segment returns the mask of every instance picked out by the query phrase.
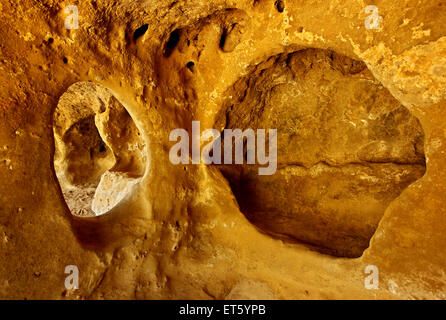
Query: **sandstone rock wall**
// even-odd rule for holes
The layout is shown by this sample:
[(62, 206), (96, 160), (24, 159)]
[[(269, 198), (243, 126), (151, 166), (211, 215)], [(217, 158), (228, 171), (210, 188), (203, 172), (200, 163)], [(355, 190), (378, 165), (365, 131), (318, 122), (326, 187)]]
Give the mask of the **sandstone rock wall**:
[[(445, 172), (446, 66), (446, 2), (442, 0), (351, 1), (285, 0), (231, 1), (227, 0), (133, 1), (80, 0), (76, 1), (27, 0), (0, 2), (0, 234), (0, 298), (105, 299), (210, 299), (243, 298), (301, 299), (446, 298)], [(202, 128), (257, 128), (275, 126), (278, 130), (278, 174), (263, 179), (244, 166), (171, 165), (169, 133), (176, 128), (191, 129), (192, 120), (200, 121)], [(65, 289), (65, 267), (78, 266), (80, 278), (78, 291)], [(379, 268), (379, 289), (365, 289), (365, 268), (370, 264)], [(379, 8), (378, 28), (366, 29), (368, 4)], [(68, 5), (78, 6), (79, 28), (67, 29)]]

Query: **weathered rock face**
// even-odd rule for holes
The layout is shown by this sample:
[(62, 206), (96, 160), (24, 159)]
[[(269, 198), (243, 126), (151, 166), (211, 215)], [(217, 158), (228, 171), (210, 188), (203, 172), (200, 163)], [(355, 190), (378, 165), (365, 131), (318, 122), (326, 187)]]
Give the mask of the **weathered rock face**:
[[(369, 1), (225, 1), (133, 1), (77, 0), (78, 28), (68, 28), (74, 11), (66, 11), (69, 1), (0, 2), (0, 248), (0, 298), (133, 299), (227, 299), (446, 298), (446, 235), (444, 231), (446, 224), (446, 131), (443, 126), (446, 115), (446, 4), (441, 0), (424, 3), (413, 0), (380, 1), (370, 12)], [(172, 164), (169, 157), (171, 131), (180, 127), (191, 134), (191, 121), (200, 121), (201, 129), (277, 129), (277, 173), (260, 177), (257, 165)], [(70, 264), (79, 269), (79, 289), (67, 289), (65, 269)], [(365, 284), (368, 270), (379, 269), (379, 286), (375, 277), (371, 291)]]

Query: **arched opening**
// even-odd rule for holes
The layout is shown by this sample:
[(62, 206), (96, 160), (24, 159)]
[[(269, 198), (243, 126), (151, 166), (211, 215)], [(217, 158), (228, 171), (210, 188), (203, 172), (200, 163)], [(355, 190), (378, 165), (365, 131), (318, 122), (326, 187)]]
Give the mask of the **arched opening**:
[(53, 128), (55, 144), (54, 168), (67, 205), (73, 215), (83, 217), (88, 217), (102, 215), (109, 212), (126, 198), (130, 196), (145, 173), (147, 160), (147, 149), (146, 144), (139, 130), (127, 110), (113, 95), (110, 90), (100, 85), (88, 82), (80, 82), (71, 86), (61, 97), (54, 114)]

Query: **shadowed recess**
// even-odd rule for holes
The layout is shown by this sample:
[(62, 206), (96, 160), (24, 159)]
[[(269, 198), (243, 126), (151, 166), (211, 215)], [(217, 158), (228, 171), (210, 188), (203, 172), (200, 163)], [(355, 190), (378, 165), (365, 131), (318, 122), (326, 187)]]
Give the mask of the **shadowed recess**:
[(125, 108), (113, 95), (108, 89), (99, 85), (87, 82), (81, 82), (73, 85), (62, 95), (54, 114), (54, 135), (56, 146), (54, 161), (55, 170), (67, 205), (73, 215), (85, 217), (105, 214), (109, 212), (123, 200), (129, 197), (145, 172), (147, 156), (146, 145), (136, 125)]
[(342, 257), (359, 257), (367, 247), (387, 207), (409, 185), (424, 175), (426, 168), (424, 149), (424, 134), (419, 121), (378, 82), (363, 63), (329, 51), (310, 49), (294, 53), (275, 56), (253, 68), (249, 74), (238, 81), (226, 94), (228, 98), (215, 127), (233, 129), (278, 129), (278, 169), (275, 175), (259, 177), (256, 165), (218, 166), (229, 181), (242, 211), (253, 224), (270, 235), (294, 242), (302, 242), (321, 252)]

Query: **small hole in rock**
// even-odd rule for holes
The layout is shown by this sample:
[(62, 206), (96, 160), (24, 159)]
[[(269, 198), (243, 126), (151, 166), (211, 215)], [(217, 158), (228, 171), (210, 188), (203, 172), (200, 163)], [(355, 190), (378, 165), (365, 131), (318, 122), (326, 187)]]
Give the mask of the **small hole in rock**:
[[(73, 85), (62, 95), (55, 111), (53, 128), (55, 143), (54, 168), (65, 202), (73, 215), (83, 217), (99, 216), (107, 213), (120, 204), (132, 194), (145, 172), (147, 160), (146, 145), (135, 123), (125, 108), (113, 95), (107, 88), (88, 82), (81, 82)], [(106, 107), (107, 112), (100, 113)]]
[[(243, 139), (243, 149), (245, 161), (243, 165), (217, 165), (229, 182), (240, 209), (250, 222), (265, 233), (288, 242), (304, 244), (313, 250), (339, 257), (359, 258), (369, 244), (387, 208), (411, 184), (424, 176), (426, 169), (426, 159), (424, 151), (424, 131), (418, 119), (377, 82), (364, 63), (327, 50), (308, 49), (271, 57), (258, 65), (249, 74), (242, 77), (223, 95), (228, 97), (214, 127), (235, 130), (277, 128), (277, 154), (270, 155), (277, 169), (272, 175), (259, 175), (260, 166), (247, 165), (247, 142)], [(236, 150), (237, 142), (227, 132), (222, 141), (232, 143), (232, 150)], [(288, 79), (286, 83), (276, 86), (283, 78)], [(271, 146), (267, 141), (264, 147)]]
[(133, 37), (133, 41), (136, 42), (137, 40), (138, 39), (146, 33), (148, 29), (148, 24), (147, 24), (142, 25), (142, 26), (135, 30)]
[(169, 38), (166, 44), (165, 49), (164, 55), (167, 57), (169, 57), (172, 53), (173, 51), (176, 47), (179, 42), (180, 38), (180, 33), (181, 33), (179, 29), (176, 29), (171, 33)]
[(63, 61), (66, 65), (68, 62), (68, 58), (64, 57), (63, 60)]

